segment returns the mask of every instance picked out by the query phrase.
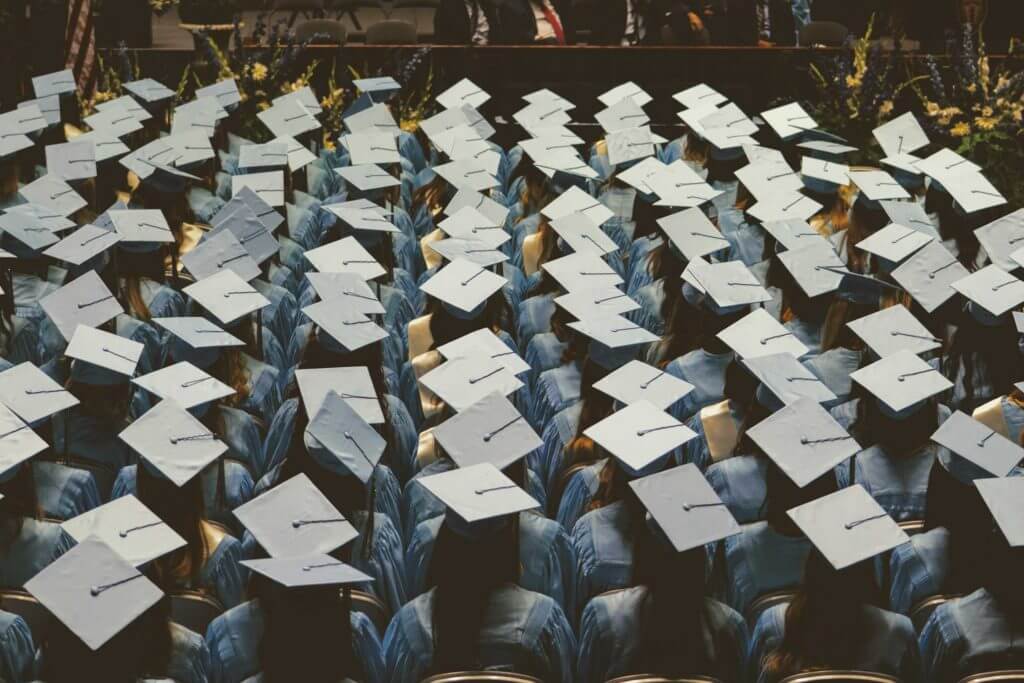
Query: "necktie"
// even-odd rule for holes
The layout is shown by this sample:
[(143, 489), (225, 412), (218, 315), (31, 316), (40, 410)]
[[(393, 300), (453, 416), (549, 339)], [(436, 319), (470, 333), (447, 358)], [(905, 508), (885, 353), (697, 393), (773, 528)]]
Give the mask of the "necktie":
[(541, 6), (542, 12), (554, 31), (556, 42), (560, 45), (566, 45), (563, 29), (558, 17), (546, 0), (541, 0)]

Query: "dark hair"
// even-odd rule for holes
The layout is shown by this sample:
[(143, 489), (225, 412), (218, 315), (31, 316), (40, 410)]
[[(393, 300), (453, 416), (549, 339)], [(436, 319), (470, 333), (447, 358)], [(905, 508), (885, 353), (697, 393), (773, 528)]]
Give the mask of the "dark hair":
[(471, 540), (452, 531), (446, 524), (442, 525), (435, 542), (427, 577), (428, 585), (434, 587), (433, 610), (431, 615), (434, 652), (432, 670), (437, 673), (481, 668), (479, 654), (479, 637), (492, 592), (504, 585), (517, 582), (520, 573), (519, 552), (518, 516), (513, 516), (507, 523), (493, 533), (476, 540)]
[(872, 561), (864, 561), (836, 571), (817, 549), (812, 549), (806, 562), (803, 582), (786, 610), (784, 634), (780, 645), (760, 663), (770, 681), (777, 681), (787, 676), (811, 669), (830, 668), (856, 668), (857, 656), (869, 637), (865, 606), (881, 604), (880, 592), (875, 583)]
[(802, 488), (796, 485), (774, 462), (768, 459), (765, 478), (766, 495), (763, 507), (763, 517), (771, 528), (777, 532), (790, 537), (801, 537), (804, 535), (786, 512), (793, 508), (833, 493), (839, 489), (834, 471), (830, 470)]
[(38, 502), (33, 468), (30, 461), (17, 466), (17, 471), (10, 480), (0, 483), (0, 493), (3, 497), (0, 501), (0, 548), (11, 545), (17, 539), (21, 532), (25, 519), (41, 519), (41, 512)]
[[(855, 417), (848, 430), (862, 448), (868, 448), (875, 445), (882, 447), (890, 457), (907, 457), (917, 453), (920, 449), (929, 445), (931, 436), (939, 426), (939, 404), (934, 398), (929, 400), (915, 412), (904, 419), (898, 420), (888, 416), (882, 410), (878, 399), (872, 396), (859, 385), (855, 384), (851, 390), (851, 398), (858, 398)], [(869, 362), (864, 358), (863, 363)]]
[[(970, 415), (977, 407), (995, 396), (1008, 395), (1014, 388), (1014, 382), (1024, 375), (1024, 363), (1018, 347), (1018, 334), (1014, 326), (1005, 324), (994, 326), (983, 325), (968, 314), (963, 316), (951, 340), (949, 351), (943, 362), (943, 374), (955, 383), (962, 373), (963, 394), (957, 407)], [(976, 386), (978, 378), (985, 383), (980, 387)], [(981, 389), (987, 389), (989, 393), (980, 394)]]
[(430, 315), (429, 327), (432, 339), (432, 349), (482, 328), (488, 328), (495, 332), (502, 329), (511, 329), (511, 311), (503, 293), (500, 289), (487, 299), (482, 314), (475, 319), (465, 320), (452, 315), (445, 307), (441, 301), (433, 297), (428, 297), (425, 313)]
[(299, 680), (314, 683), (330, 683), (347, 678), (358, 678), (362, 673), (352, 645), (351, 610), (351, 594), (348, 589), (340, 590), (335, 586), (321, 586), (285, 589), (265, 578), (254, 573), (250, 583), (250, 591), (258, 600), (264, 616), (264, 631), (259, 647), (259, 654), (262, 674), (267, 683), (282, 683)]
[(205, 516), (202, 475), (197, 475), (180, 487), (173, 482), (161, 476), (150, 472), (147, 465), (140, 461), (137, 466), (137, 480), (136, 493), (139, 500), (186, 541), (186, 546), (160, 558), (153, 563), (157, 582), (166, 590), (172, 590), (181, 586), (198, 587), (203, 566), (214, 549), (209, 547), (202, 527)]

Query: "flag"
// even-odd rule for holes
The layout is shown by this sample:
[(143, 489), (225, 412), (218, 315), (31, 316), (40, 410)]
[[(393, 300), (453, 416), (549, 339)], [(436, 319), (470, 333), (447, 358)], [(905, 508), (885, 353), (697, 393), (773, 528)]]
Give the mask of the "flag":
[(87, 97), (92, 94), (96, 79), (96, 45), (92, 11), (92, 0), (69, 0), (67, 20), (65, 48), (66, 59), (65, 66), (73, 71), (80, 94)]

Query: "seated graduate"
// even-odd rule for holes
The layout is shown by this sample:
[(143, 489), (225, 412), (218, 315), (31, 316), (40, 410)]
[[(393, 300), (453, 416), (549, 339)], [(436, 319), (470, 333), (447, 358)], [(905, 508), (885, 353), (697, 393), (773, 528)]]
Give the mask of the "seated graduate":
[(1019, 577), (1024, 567), (1024, 554), (1020, 545), (1021, 529), (1021, 507), (1024, 478), (1015, 477), (978, 480), (977, 486), (996, 523), (996, 530), (986, 533), (980, 527), (975, 531), (986, 539), (991, 552), (977, 566), (982, 586), (968, 595), (940, 605), (932, 614), (921, 635), (919, 643), (923, 664), (924, 680), (948, 683), (976, 673), (994, 670), (1020, 668), (1024, 663), (1024, 594), (1021, 589)]
[[(356, 680), (368, 683), (382, 683), (385, 679), (380, 639), (370, 619), (364, 614), (352, 611), (352, 588), (374, 579), (326, 554), (303, 554), (294, 556), (290, 553), (285, 557), (244, 561), (251, 571), (250, 592), (252, 599), (216, 618), (208, 627), (206, 637), (212, 658), (211, 680), (221, 683), (238, 683), (255, 680), (265, 683), (280, 683), (299, 680), (314, 683), (335, 683), (341, 680)], [(305, 552), (299, 545), (296, 551)]]
[(572, 680), (577, 643), (564, 613), (554, 600), (517, 586), (520, 550), (515, 523), (516, 513), (537, 507), (538, 503), (492, 465), (483, 463), (423, 478), (421, 482), (449, 507), (432, 555), (429, 584), (435, 587), (404, 606), (393, 618), (384, 639), (387, 680), (397, 683), (414, 683), (430, 673), (490, 669), (515, 671), (548, 680)]
[(24, 619), (18, 615), (0, 610), (0, 678), (15, 683), (19, 683), (24, 680), (31, 680), (35, 654), (35, 647), (32, 640), (32, 633)]
[(724, 681), (741, 681), (745, 675), (748, 633), (745, 621), (737, 612), (707, 595), (705, 545), (739, 530), (738, 525), (694, 465), (683, 465), (630, 482), (630, 488), (646, 509), (643, 520), (635, 519), (632, 526), (634, 552), (632, 586), (595, 597), (584, 608), (580, 624), (580, 643), (577, 676), (584, 683), (600, 683), (614, 677), (638, 672), (669, 677), (703, 674)]
[(909, 540), (907, 536), (862, 487), (853, 486), (792, 509), (787, 513), (816, 545), (807, 558), (803, 581), (790, 602), (771, 607), (759, 616), (751, 644), (751, 679), (764, 683), (774, 683), (797, 673), (822, 669), (857, 670), (891, 675), (908, 682), (920, 680), (920, 663), (915, 634), (909, 618), (880, 608), (884, 602), (874, 574), (873, 557)]
[[(173, 535), (156, 542), (151, 538), (138, 542), (153, 529), (132, 530), (122, 539), (118, 531), (125, 522), (113, 516), (100, 524), (104, 529), (94, 536), (87, 538), (27, 584), (26, 589), (55, 616), (41, 649), (38, 663), (41, 679), (52, 683), (69, 683), (86, 680), (101, 680), (113, 683), (133, 683), (142, 677), (169, 678), (182, 683), (204, 683), (210, 680), (211, 666), (209, 651), (202, 637), (170, 620), (170, 601), (152, 581), (150, 572), (137, 570), (132, 564), (161, 554), (176, 544)], [(117, 550), (103, 541), (104, 537), (119, 545)]]

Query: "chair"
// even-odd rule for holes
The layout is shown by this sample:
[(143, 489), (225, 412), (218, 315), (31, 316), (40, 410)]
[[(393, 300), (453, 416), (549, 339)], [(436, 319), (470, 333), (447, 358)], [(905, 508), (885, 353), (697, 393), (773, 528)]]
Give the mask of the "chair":
[(223, 607), (217, 599), (201, 591), (182, 590), (169, 593), (171, 608), (171, 617), (174, 622), (200, 635), (205, 635), (209, 623), (225, 611)]
[(373, 624), (380, 635), (384, 634), (390, 621), (390, 614), (385, 604), (378, 598), (372, 594), (356, 590), (351, 590), (351, 610), (354, 612), (365, 614)]
[(722, 683), (720, 679), (709, 676), (698, 675), (688, 676), (681, 678), (666, 678), (655, 675), (647, 674), (637, 674), (619, 677), (606, 681), (606, 683)]
[(811, 21), (799, 30), (799, 42), (801, 46), (814, 46), (819, 45), (831, 47), (839, 47), (845, 44), (849, 31), (845, 26), (837, 22), (825, 21)]
[(916, 633), (921, 633), (930, 617), (937, 607), (944, 603), (962, 596), (955, 594), (940, 594), (923, 600), (911, 608), (910, 617)]
[(417, 29), (412, 23), (401, 20), (384, 20), (367, 27), (365, 40), (366, 44), (387, 45), (409, 45), (418, 43)]
[(53, 620), (49, 611), (31, 595), (26, 592), (15, 590), (1, 590), (0, 595), (0, 610), (19, 615), (25, 620), (32, 634), (33, 641), (37, 646), (45, 640), (48, 634), (48, 629)]
[(1007, 670), (993, 671), (970, 675), (960, 680), (959, 683), (1019, 683), (1024, 681), (1024, 670), (1015, 669), (1013, 670)]
[(900, 679), (889, 675), (877, 673), (848, 670), (825, 670), (798, 674), (783, 679), (780, 683), (900, 683)]
[(275, 0), (272, 9), (271, 14), (280, 10), (291, 10), (291, 14), (287, 23), (288, 28), (292, 27), (300, 13), (307, 18), (311, 16), (323, 16), (324, 9), (326, 4), (325, 0)]
[(541, 679), (526, 675), (508, 672), (466, 671), (440, 674), (423, 679), (420, 683), (542, 683)]
[(753, 628), (757, 622), (762, 613), (777, 605), (789, 603), (796, 594), (796, 590), (782, 590), (764, 594), (755, 599), (747, 608), (746, 616), (748, 624)]
[(925, 529), (925, 521), (922, 519), (917, 519), (913, 520), (906, 520), (898, 523), (898, 526), (906, 533), (911, 536), (922, 533)]
[(316, 36), (318, 44), (329, 44), (344, 45), (347, 39), (348, 31), (345, 25), (338, 20), (326, 19), (312, 19), (301, 22), (295, 29), (296, 39), (300, 42), (304, 42)]

